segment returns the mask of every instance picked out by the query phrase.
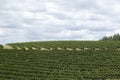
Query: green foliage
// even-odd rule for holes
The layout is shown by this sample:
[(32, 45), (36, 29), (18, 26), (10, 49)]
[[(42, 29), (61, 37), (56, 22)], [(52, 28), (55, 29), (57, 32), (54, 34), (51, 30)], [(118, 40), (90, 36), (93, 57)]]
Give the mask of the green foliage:
[(120, 41), (120, 34), (115, 34), (115, 35), (107, 37), (106, 36), (101, 39), (103, 41)]
[[(22, 43), (10, 44), (11, 46), (16, 47), (16, 45), (21, 47), (25, 46), (30, 47), (32, 46), (37, 47), (41, 47), (51, 48), (49, 47), (55, 48), (59, 46), (60, 47), (69, 47), (73, 48), (77, 47), (81, 48), (86, 47), (93, 48), (97, 47), (104, 48), (100, 51), (90, 50), (86, 51), (82, 50), (83, 51), (78, 51), (72, 50), (74, 51), (59, 50), (55, 49), (51, 51), (36, 51), (32, 50), (30, 51), (20, 50), (14, 49), (16, 50), (0, 50), (0, 80), (98, 80), (117, 79), (115, 80), (120, 79), (120, 51), (115, 50), (115, 49), (120, 47), (120, 42), (118, 41), (115, 42), (113, 41), (70, 41), (58, 41), (54, 42), (38, 42), (26, 43)], [(109, 48), (109, 50), (104, 50), (105, 46)]]
[(4, 48), (2, 47), (4, 46), (0, 45), (0, 49)]

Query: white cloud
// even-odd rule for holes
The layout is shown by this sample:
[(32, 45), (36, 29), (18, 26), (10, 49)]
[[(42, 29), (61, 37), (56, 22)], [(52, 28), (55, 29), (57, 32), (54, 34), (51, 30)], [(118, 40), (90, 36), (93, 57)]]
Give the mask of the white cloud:
[(15, 0), (1, 0), (0, 3), (0, 37), (1, 37), (0, 41), (1, 43), (18, 42), (22, 41), (51, 40), (96, 40), (101, 38), (104, 36), (112, 35), (115, 33), (120, 33), (120, 22), (119, 24), (120, 18), (120, 9), (119, 11), (120, 5), (120, 1), (118, 0), (90, 0), (63, 0)]

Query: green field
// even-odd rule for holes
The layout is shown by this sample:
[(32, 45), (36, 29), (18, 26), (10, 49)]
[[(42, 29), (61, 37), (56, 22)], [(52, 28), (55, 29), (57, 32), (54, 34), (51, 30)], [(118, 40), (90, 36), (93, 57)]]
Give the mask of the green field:
[(2, 45), (0, 45), (0, 49), (2, 49)]
[[(120, 80), (120, 43), (119, 41), (113, 42), (115, 41), (49, 41), (45, 42), (33, 42), (21, 43), (7, 44), (13, 47), (15, 49), (2, 49), (2, 45), (0, 48), (0, 80)], [(52, 50), (41, 50), (41, 46), (43, 48), (49, 49), (52, 48)], [(32, 47), (36, 48), (38, 50), (33, 50)], [(25, 50), (25, 47), (29, 48), (29, 50)], [(21, 48), (19, 51), (17, 48), (17, 47)], [(73, 49), (71, 50), (67, 50), (67, 48)], [(58, 47), (62, 49), (63, 50), (59, 50)], [(80, 49), (79, 51), (77, 50), (76, 49), (76, 48)], [(99, 50), (96, 50), (96, 48), (99, 48)], [(89, 49), (84, 49), (87, 48)]]

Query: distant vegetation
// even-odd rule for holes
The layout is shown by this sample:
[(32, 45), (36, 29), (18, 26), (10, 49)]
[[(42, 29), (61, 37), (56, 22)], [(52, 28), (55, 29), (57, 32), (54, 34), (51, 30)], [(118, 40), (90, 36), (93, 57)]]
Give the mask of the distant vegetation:
[(105, 41), (120, 41), (120, 34), (115, 34), (115, 35), (107, 37), (107, 36), (104, 37), (100, 40)]

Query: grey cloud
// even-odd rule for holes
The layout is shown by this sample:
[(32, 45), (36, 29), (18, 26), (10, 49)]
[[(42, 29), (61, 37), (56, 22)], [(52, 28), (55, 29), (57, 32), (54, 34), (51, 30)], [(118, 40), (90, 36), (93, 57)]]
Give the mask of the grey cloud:
[(68, 16), (62, 13), (50, 13), (50, 15), (52, 15), (58, 19), (62, 20), (69, 19), (70, 19)]
[[(3, 36), (0, 36), (1, 37), (0, 42), (3, 44), (12, 42), (12, 43), (16, 42), (27, 41), (26, 34), (26, 30), (12, 29), (13, 30), (9, 29), (2, 29), (0, 28), (2, 30), (3, 34)], [(23, 37), (23, 35), (24, 35), (24, 36)]]
[(0, 3), (0, 37), (2, 38), (0, 41), (2, 43), (18, 42), (22, 41), (51, 40), (95, 40), (99, 39), (105, 35), (109, 35), (118, 32), (120, 24), (119, 23), (120, 17), (119, 13), (120, 13), (119, 7), (120, 1), (118, 0), (99, 0), (101, 1), (95, 0), (69, 0), (60, 0), (62, 1), (54, 0), (50, 0), (52, 1), (46, 0), (1, 0)]
[(87, 0), (75, 0), (74, 2), (71, 0), (68, 1), (70, 2), (66, 1), (60, 3), (61, 7), (63, 7), (63, 5), (66, 9), (71, 10), (71, 9), (79, 11), (77, 10), (83, 10), (86, 9), (84, 10), (89, 9), (95, 9), (100, 7), (98, 6), (96, 0), (91, 0), (93, 1)]
[(105, 32), (109, 31), (110, 32), (116, 30), (112, 28), (111, 29), (104, 27), (100, 27), (98, 28), (91, 28), (88, 30), (95, 32)]

